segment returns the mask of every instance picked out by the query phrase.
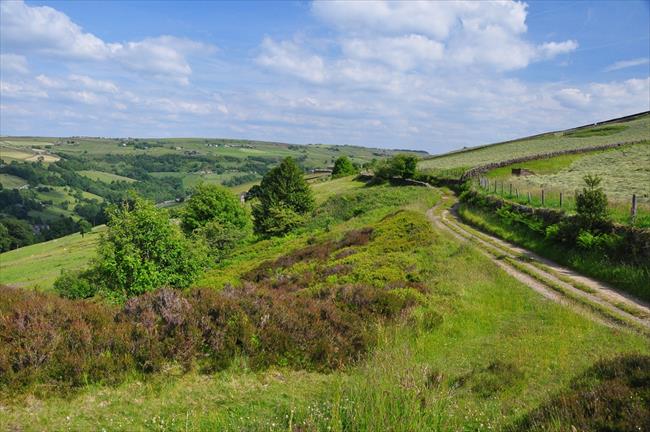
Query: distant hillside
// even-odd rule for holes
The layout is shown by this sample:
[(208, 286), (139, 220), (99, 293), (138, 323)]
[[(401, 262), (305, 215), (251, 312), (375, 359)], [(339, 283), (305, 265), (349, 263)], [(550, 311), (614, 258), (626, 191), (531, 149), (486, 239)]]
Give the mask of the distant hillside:
[(576, 149), (614, 143), (633, 142), (650, 139), (650, 111), (639, 114), (597, 123), (593, 125), (583, 126), (562, 131), (550, 132), (525, 138), (470, 148), (437, 156), (433, 156), (420, 162), (419, 168), (425, 170), (449, 169), (462, 167), (467, 168), (490, 162), (498, 162), (518, 157), (527, 156), (562, 150)]

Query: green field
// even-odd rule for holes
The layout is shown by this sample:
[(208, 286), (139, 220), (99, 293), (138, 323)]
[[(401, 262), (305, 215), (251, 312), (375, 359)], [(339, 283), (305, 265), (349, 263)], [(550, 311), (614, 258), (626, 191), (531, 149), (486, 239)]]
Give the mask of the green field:
[[(175, 364), (151, 376), (133, 375), (116, 386), (93, 384), (68, 397), (34, 397), (4, 402), (0, 417), (0, 429), (41, 430), (158, 430), (181, 431), (218, 430), (280, 431), (285, 430), (392, 430), (397, 431), (444, 430), (504, 430), (569, 388), (570, 383), (598, 361), (616, 359), (619, 355), (650, 354), (647, 338), (601, 324), (546, 299), (506, 274), (470, 245), (432, 227), (423, 213), (440, 198), (437, 192), (421, 187), (368, 187), (347, 178), (315, 186), (320, 206), (313, 221), (303, 230), (289, 236), (253, 243), (238, 250), (231, 258), (209, 273), (196, 284), (219, 289), (228, 283), (238, 285), (252, 269), (310, 245), (315, 247), (358, 227), (374, 227), (378, 239), (354, 248), (354, 254), (329, 256), (322, 261), (298, 261), (275, 271), (277, 281), (306, 277), (319, 266), (354, 265), (348, 273), (332, 274), (327, 280), (311, 279), (314, 285), (303, 286), (305, 294), (331, 284), (353, 281), (379, 287), (409, 278), (427, 290), (422, 302), (395, 322), (379, 324), (375, 348), (357, 361), (329, 373), (275, 365), (265, 369), (255, 369), (242, 357), (223, 370), (204, 375), (195, 370), (184, 372)], [(552, 415), (539, 421), (545, 430), (562, 419)], [(398, 209), (407, 210), (400, 223), (392, 223)], [(334, 223), (325, 230), (319, 227), (329, 216)], [(359, 210), (352, 213), (351, 201)]]
[(78, 173), (94, 180), (98, 180), (104, 182), (109, 183), (113, 181), (133, 182), (137, 180), (115, 174), (100, 171), (92, 170), (82, 170), (77, 172)]
[[(619, 223), (627, 223), (630, 219), (632, 195), (635, 194), (637, 199), (637, 224), (650, 228), (650, 152), (650, 142), (613, 149), (583, 154), (565, 155), (552, 158), (535, 160), (502, 167), (490, 171), (485, 175), (491, 184), (489, 192), (494, 193), (494, 182), (497, 181), (497, 194), (527, 204), (527, 193), (531, 194), (531, 205), (541, 206), (541, 189), (545, 192), (545, 207), (560, 207), (559, 194), (563, 194), (562, 207), (570, 211), (575, 211), (575, 192), (583, 188), (585, 174), (597, 175), (602, 178), (601, 186), (607, 195), (613, 218)], [(533, 175), (517, 176), (511, 174), (513, 168), (524, 168), (533, 172)], [(513, 193), (509, 194), (512, 186)]]
[(102, 226), (94, 228), (92, 232), (83, 237), (79, 234), (73, 234), (57, 239), (28, 246), (0, 254), (0, 284), (15, 286), (34, 288), (41, 290), (50, 290), (54, 281), (60, 274), (62, 270), (69, 270), (80, 269), (87, 265), (94, 255), (100, 233), (106, 228)]
[(549, 133), (538, 137), (494, 144), (473, 149), (469, 149), (425, 159), (418, 165), (421, 170), (434, 170), (456, 168), (461, 167), (468, 168), (483, 164), (502, 161), (518, 157), (540, 154), (555, 151), (581, 148), (613, 143), (647, 140), (650, 136), (650, 113), (642, 117), (626, 122), (566, 132)]
[(7, 174), (0, 174), (0, 184), (2, 184), (3, 188), (11, 189), (15, 188), (19, 188), (22, 186), (27, 185), (27, 182), (23, 179), (19, 177)]

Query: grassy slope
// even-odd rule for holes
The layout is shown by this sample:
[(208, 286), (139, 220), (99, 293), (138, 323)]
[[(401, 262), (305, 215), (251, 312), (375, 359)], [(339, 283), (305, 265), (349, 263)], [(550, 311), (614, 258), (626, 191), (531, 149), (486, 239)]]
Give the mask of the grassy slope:
[(93, 231), (82, 238), (78, 233), (49, 241), (28, 246), (0, 254), (0, 284), (30, 287), (46, 290), (51, 289), (52, 284), (63, 269), (68, 270), (78, 269), (84, 267), (92, 257), (99, 238), (99, 233), (105, 228), (101, 226), (93, 229)]
[(419, 165), (419, 169), (443, 169), (461, 167), (470, 167), (490, 162), (496, 162), (517, 157), (544, 153), (552, 151), (586, 147), (612, 143), (642, 140), (650, 138), (650, 114), (640, 118), (620, 124), (624, 129), (610, 129), (617, 124), (606, 125), (611, 128), (602, 132), (603, 126), (598, 126), (567, 134), (563, 133), (547, 134), (536, 138), (519, 140), (501, 144), (496, 144), (473, 150), (468, 150), (440, 156), (422, 161)]
[[(636, 194), (638, 210), (636, 222), (638, 226), (650, 227), (650, 190), (647, 185), (650, 185), (650, 142), (589, 154), (559, 156), (554, 158), (536, 160), (494, 169), (486, 174), (490, 181), (504, 182), (504, 191), (509, 193), (509, 185), (512, 184), (513, 190), (518, 190), (522, 203), (526, 203), (525, 195), (530, 192), (533, 198), (533, 205), (541, 205), (539, 198), (541, 189), (545, 189), (546, 197), (545, 207), (559, 207), (559, 193), (563, 191), (564, 197), (563, 208), (573, 211), (575, 207), (574, 193), (583, 186), (583, 177), (588, 174), (598, 174), (603, 180), (601, 185), (607, 195), (614, 220), (621, 223), (629, 222), (631, 199), (632, 194)], [(511, 169), (516, 166), (528, 169), (536, 174), (522, 177), (511, 176)]]
[(126, 177), (110, 173), (94, 170), (84, 170), (77, 172), (80, 174), (91, 179), (96, 180), (102, 181), (108, 183), (114, 181), (118, 181), (133, 182), (137, 180)]
[(0, 182), (5, 189), (9, 189), (18, 188), (27, 184), (27, 181), (26, 181), (20, 177), (15, 176), (7, 174), (0, 174)]
[[(461, 244), (445, 233), (433, 231), (433, 246), (416, 257), (429, 269), (429, 277), (423, 281), (431, 290), (428, 307), (443, 315), (442, 325), (431, 329), (415, 323), (383, 329), (377, 349), (358, 366), (330, 374), (311, 373), (277, 368), (261, 372), (248, 371), (244, 360), (225, 371), (213, 375), (181, 374), (174, 368), (143, 383), (135, 378), (116, 388), (90, 387), (71, 399), (29, 400), (23, 404), (5, 407), (0, 413), (0, 430), (18, 425), (24, 430), (217, 430), (289, 430), (297, 424), (308, 430), (491, 430), (510, 423), (566, 386), (569, 381), (599, 359), (625, 353), (650, 352), (646, 338), (597, 324), (539, 296), (502, 272), (470, 245)], [(305, 233), (254, 244), (241, 251), (221, 268), (206, 276), (201, 285), (218, 286), (264, 261), (306, 244), (313, 233)], [(436, 199), (425, 189), (407, 188), (403, 205), (420, 213), (418, 224), (428, 224), (423, 212)], [(333, 225), (328, 236), (351, 228), (376, 223), (395, 206), (381, 206), (343, 224)], [(346, 179), (334, 183), (339, 192), (366, 193), (359, 184)], [(382, 198), (396, 192), (390, 187), (377, 195)], [(406, 258), (412, 251), (402, 250)]]

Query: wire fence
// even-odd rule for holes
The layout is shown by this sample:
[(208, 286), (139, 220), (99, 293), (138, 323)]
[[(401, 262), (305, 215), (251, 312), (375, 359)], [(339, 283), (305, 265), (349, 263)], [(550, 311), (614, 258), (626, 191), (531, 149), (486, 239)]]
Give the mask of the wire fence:
[[(485, 177), (478, 177), (475, 181), (478, 187), (485, 193), (499, 196), (521, 204), (538, 207), (562, 209), (570, 213), (575, 211), (577, 190), (571, 191), (562, 188), (542, 187), (536, 187), (529, 185), (524, 185), (513, 182), (491, 180)], [(650, 227), (650, 197), (633, 194), (625, 199), (618, 197), (608, 197), (608, 208), (613, 219), (618, 222), (638, 225), (644, 227)]]

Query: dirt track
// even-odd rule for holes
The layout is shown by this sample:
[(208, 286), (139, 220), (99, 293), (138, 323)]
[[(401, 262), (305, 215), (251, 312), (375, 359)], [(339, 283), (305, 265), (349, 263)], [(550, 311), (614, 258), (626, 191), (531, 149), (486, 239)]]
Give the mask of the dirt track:
[(650, 308), (647, 303), (619, 291), (599, 281), (587, 277), (527, 250), (475, 229), (463, 223), (454, 211), (455, 206), (448, 206), (455, 198), (450, 195), (443, 195), (443, 199), (426, 213), (438, 228), (447, 232), (459, 240), (472, 242), (499, 267), (532, 289), (549, 299), (576, 309), (602, 322), (618, 326), (630, 327), (650, 335)]

